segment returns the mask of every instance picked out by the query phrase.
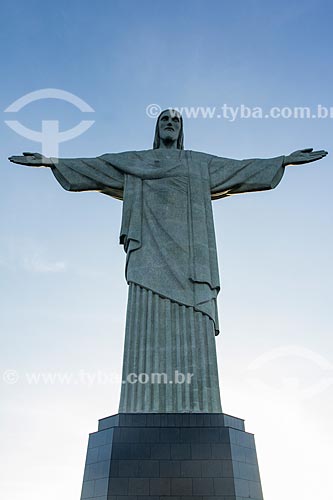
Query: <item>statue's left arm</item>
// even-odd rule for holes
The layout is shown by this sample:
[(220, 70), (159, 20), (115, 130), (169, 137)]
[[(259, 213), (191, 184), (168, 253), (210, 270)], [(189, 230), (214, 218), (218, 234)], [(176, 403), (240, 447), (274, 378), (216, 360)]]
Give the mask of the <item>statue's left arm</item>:
[(213, 156), (209, 163), (209, 170), (211, 187), (212, 199), (216, 199), (235, 194), (273, 189), (278, 185), (282, 178), (284, 173), (285, 167), (289, 165), (295, 165), (312, 162), (320, 159), (327, 155), (327, 151), (314, 151), (310, 148), (293, 152), (289, 155), (266, 159), (256, 159), (236, 160)]

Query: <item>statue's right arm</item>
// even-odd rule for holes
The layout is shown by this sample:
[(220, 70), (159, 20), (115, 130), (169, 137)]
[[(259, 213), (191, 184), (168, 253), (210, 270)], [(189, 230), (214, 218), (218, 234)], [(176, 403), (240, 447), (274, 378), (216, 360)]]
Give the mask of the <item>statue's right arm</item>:
[(48, 158), (38, 153), (23, 153), (23, 156), (13, 156), (9, 158), (10, 162), (27, 166), (38, 167), (50, 167), (57, 180), (63, 188), (69, 191), (99, 191), (104, 193), (121, 199), (123, 190), (124, 180), (124, 175), (102, 157), (92, 158), (80, 158), (68, 159)]
[(53, 163), (50, 158), (48, 158), (39, 153), (37, 153), (23, 152), (23, 156), (12, 156), (7, 159), (13, 163), (19, 164), (27, 166), (38, 167), (50, 167), (54, 164)]

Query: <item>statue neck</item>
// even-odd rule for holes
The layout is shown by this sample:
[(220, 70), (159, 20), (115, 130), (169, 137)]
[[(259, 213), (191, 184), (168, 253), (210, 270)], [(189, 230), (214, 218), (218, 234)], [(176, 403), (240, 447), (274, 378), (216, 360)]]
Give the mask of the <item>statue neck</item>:
[(160, 149), (178, 149), (177, 146), (177, 140), (171, 140), (173, 141), (167, 140), (160, 140), (159, 150)]

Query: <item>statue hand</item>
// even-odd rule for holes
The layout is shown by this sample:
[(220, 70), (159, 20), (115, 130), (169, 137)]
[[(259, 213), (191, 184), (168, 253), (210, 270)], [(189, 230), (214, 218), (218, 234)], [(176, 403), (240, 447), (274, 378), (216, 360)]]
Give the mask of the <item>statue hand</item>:
[(24, 151), (23, 156), (12, 156), (7, 159), (13, 163), (21, 164), (23, 165), (37, 167), (49, 167), (53, 165), (53, 162), (48, 158), (39, 153), (35, 153), (25, 152)]
[(313, 148), (298, 150), (285, 157), (284, 166), (291, 165), (297, 165), (312, 162), (321, 159), (326, 156), (328, 152), (324, 150), (317, 151), (313, 151)]

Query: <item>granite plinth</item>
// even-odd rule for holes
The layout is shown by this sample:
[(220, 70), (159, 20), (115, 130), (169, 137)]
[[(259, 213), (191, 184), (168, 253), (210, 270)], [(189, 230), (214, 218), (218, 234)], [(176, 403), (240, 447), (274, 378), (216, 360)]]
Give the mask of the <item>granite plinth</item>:
[(254, 436), (245, 431), (243, 420), (223, 414), (118, 414), (99, 421), (98, 431), (90, 435), (87, 454), (81, 500), (166, 500), (167, 498), (175, 500), (263, 500)]

